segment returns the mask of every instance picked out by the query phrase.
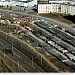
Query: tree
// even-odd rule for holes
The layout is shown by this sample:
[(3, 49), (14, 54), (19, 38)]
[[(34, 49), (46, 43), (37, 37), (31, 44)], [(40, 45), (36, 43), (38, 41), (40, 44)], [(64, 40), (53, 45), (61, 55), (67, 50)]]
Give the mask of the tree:
[(37, 29), (32, 33), (36, 35), (38, 34), (42, 34), (41, 30)]

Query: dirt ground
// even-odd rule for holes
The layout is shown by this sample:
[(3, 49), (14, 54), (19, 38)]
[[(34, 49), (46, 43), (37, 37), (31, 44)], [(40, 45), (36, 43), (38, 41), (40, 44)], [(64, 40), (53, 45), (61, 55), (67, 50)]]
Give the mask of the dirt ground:
[[(68, 20), (65, 18), (60, 16), (56, 16), (48, 14), (38, 14), (39, 16), (41, 16), (54, 19), (68, 24), (72, 24), (72, 21)], [(30, 14), (37, 15), (37, 14), (36, 12), (27, 12)]]
[(67, 20), (67, 19), (60, 16), (53, 16), (49, 14), (38, 14), (41, 16), (54, 19), (68, 24), (72, 24), (73, 23), (69, 20)]

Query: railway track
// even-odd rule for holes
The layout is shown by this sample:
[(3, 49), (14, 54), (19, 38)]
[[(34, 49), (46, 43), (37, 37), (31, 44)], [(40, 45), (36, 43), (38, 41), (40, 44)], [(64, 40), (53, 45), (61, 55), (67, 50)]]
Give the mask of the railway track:
[[(20, 46), (17, 44), (13, 46), (18, 47), (16, 48), (20, 49)], [(47, 50), (48, 48), (43, 47), (42, 43), (41, 45), (42, 47)], [(54, 49), (53, 51), (57, 54)], [(21, 50), (23, 54), (24, 51)], [(57, 55), (55, 56), (59, 59)], [(36, 62), (35, 58), (34, 61)], [(19, 57), (18, 54), (17, 57)], [(32, 58), (30, 57), (29, 55), (30, 59)], [(46, 44), (45, 46), (47, 46)], [(27, 54), (26, 56), (28, 56)], [(61, 56), (60, 54), (59, 56)], [(12, 43), (11, 42), (11, 44), (12, 44)], [(17, 45), (19, 46), (16, 46)], [(50, 51), (49, 50), (49, 52), (50, 52)], [(51, 50), (51, 52), (52, 52), (52, 51)], [(15, 53), (15, 55), (16, 55), (16, 54)], [(53, 55), (54, 55), (54, 54), (53, 53)], [(46, 69), (45, 68), (45, 70), (46, 70)]]
[[(20, 48), (16, 49), (17, 48), (16, 45), (14, 49), (16, 50), (13, 51), (14, 55), (15, 55), (19, 58), (25, 60), (27, 59), (30, 63), (32, 66), (31, 62), (32, 64), (32, 60), (29, 59), (25, 54), (20, 51), (19, 52)], [(35, 70), (37, 68), (37, 71), (40, 72), (44, 72), (38, 65), (33, 62), (33, 65), (35, 65), (30, 67), (34, 67)], [(9, 44), (7, 43), (11, 44), (13, 43), (11, 43), (6, 40), (2, 38), (0, 38), (0, 40), (1, 40), (6, 43)], [(19, 55), (16, 55), (18, 51)], [(18, 56), (21, 55), (20, 57)], [(15, 40), (14, 39), (14, 41), (15, 41)], [(15, 59), (15, 61), (16, 61), (16, 60)], [(35, 67), (36, 65), (36, 68)]]
[[(48, 27), (45, 27), (47, 26), (40, 23), (36, 23), (35, 21), (35, 24), (44, 29), (45, 29), (51, 33), (52, 31), (52, 34), (56, 33), (51, 29), (51, 32), (50, 30)], [(48, 28), (48, 29), (47, 30), (47, 28)]]
[[(56, 34), (56, 31), (55, 32), (53, 28), (50, 28), (48, 27), (46, 28), (46, 30), (55, 35), (59, 36), (60, 38), (62, 38), (63, 40), (65, 39), (65, 40), (70, 42), (69, 40), (67, 40), (67, 38), (65, 36), (63, 37), (64, 36), (59, 34), (60, 33), (60, 31), (58, 31), (58, 34)], [(44, 25), (47, 25), (44, 23)], [(74, 49), (73, 47), (71, 46)], [(52, 36), (51, 36), (52, 37)], [(66, 38), (66, 39), (65, 38)], [(64, 41), (65, 42), (65, 41)]]
[[(67, 31), (66, 29), (65, 32), (61, 32), (63, 31), (59, 29), (61, 28), (62, 30), (62, 27), (57, 26), (55, 29), (53, 24), (49, 24), (53, 26), (53, 28), (48, 28), (51, 27), (47, 24), (43, 22), (39, 22), (39, 23), (47, 27), (46, 30), (48, 30), (50, 32), (55, 34), (56, 35), (60, 38), (72, 45), (75, 46), (75, 40), (74, 42), (75, 38), (72, 34), (71, 36), (71, 32), (70, 34), (67, 34), (66, 30)], [(46, 25), (47, 25), (48, 26), (46, 26)], [(59, 36), (59, 34), (60, 34), (60, 35)]]
[(7, 72), (13, 72), (13, 70), (5, 61), (1, 56), (0, 59), (0, 72), (4, 72), (2, 71)]
[[(57, 44), (64, 48), (65, 49), (71, 52), (71, 53), (75, 55), (75, 47), (66, 42), (63, 41), (58, 39), (54, 36), (52, 39), (52, 37), (49, 33), (48, 35), (46, 34), (42, 34), (44, 35), (53, 41)], [(74, 38), (75, 38), (75, 36), (70, 33), (66, 32), (68, 31), (68, 28), (67, 30), (66, 28), (64, 33)], [(52, 28), (53, 27), (55, 26), (51, 23), (47, 23), (46, 25), (43, 21), (44, 26), (45, 25), (50, 26), (50, 24)], [(63, 27), (59, 25), (57, 25), (56, 29), (59, 29), (61, 32), (61, 30)], [(70, 32), (71, 31), (69, 31), (69, 32)], [(56, 39), (57, 39), (57, 40), (56, 41)], [(60, 42), (61, 41), (63, 42)]]
[[(36, 62), (41, 68), (44, 69), (45, 71), (48, 71), (48, 69), (46, 69), (45, 67), (43, 67), (45, 65), (46, 62), (43, 61), (43, 64), (41, 66), (40, 61), (38, 61), (39, 59), (37, 58), (37, 60), (38, 62), (36, 62), (36, 57), (35, 56), (37, 55), (34, 55), (35, 58), (34, 59), (34, 62)], [(25, 51), (25, 50), (21, 50), (22, 53), (25, 54), (26, 56), (29, 57), (31, 61), (31, 56), (29, 56), (29, 54), (27, 54)], [(19, 49), (20, 49), (20, 44), (15, 44), (18, 45), (16, 47)], [(24, 49), (26, 48), (24, 47)], [(7, 40), (6, 40), (7, 41)], [(18, 42), (18, 41), (17, 42)], [(15, 46), (15, 45), (14, 45)], [(26, 53), (26, 54), (25, 53)], [(50, 72), (50, 71), (49, 72)]]
[[(52, 32), (52, 34), (54, 34), (62, 40), (63, 40), (62, 43), (59, 43), (59, 45), (66, 49), (75, 55), (75, 48), (74, 47), (75, 44), (74, 43), (75, 40), (74, 39), (75, 39), (75, 37), (70, 34), (67, 34), (65, 29), (65, 32), (62, 32), (61, 29), (59, 28), (59, 26), (55, 28), (53, 28), (51, 29), (52, 31), (50, 31), (50, 29), (48, 27), (46, 29), (48, 28), (49, 32)], [(44, 25), (47, 25), (43, 22), (43, 23), (39, 22)], [(53, 31), (53, 30), (56, 30), (56, 31)], [(55, 40), (54, 42), (56, 42)], [(60, 30), (58, 31), (58, 30)], [(59, 41), (59, 39), (58, 40)], [(53, 25), (53, 24), (52, 24)], [(49, 25), (48, 25), (49, 26)], [(53, 29), (53, 30), (52, 30)], [(57, 33), (56, 33), (57, 32)], [(65, 35), (64, 34), (65, 34)], [(56, 38), (56, 37), (55, 37)], [(54, 40), (54, 39), (53, 39)], [(73, 40), (72, 39), (73, 39)]]
[[(17, 71), (27, 72), (27, 70), (25, 69), (21, 65), (19, 65), (20, 68), (20, 70), (17, 68), (18, 67), (17, 62), (12, 59), (12, 58), (9, 57), (9, 56), (5, 55), (5, 58), (4, 58), (4, 53), (2, 51), (0, 51), (0, 56), (5, 59), (4, 60), (6, 60), (6, 63), (8, 63), (10, 67), (11, 66), (12, 67), (13, 66), (12, 63), (14, 63), (15, 66), (15, 68), (12, 68), (14, 73), (15, 72), (15, 69)], [(17, 70), (16, 69), (17, 69)]]

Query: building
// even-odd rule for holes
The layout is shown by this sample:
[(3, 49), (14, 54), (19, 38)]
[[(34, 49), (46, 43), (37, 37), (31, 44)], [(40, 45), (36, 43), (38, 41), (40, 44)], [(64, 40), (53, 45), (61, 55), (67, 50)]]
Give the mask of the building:
[(19, 1), (15, 0), (8, 0), (10, 1), (5, 0), (1, 0), (0, 2), (0, 6), (6, 7), (9, 6), (13, 6), (11, 7), (15, 6), (16, 8), (16, 6), (23, 7), (34, 7), (32, 6), (37, 5), (37, 0), (17, 0)]
[(66, 14), (75, 15), (75, 1), (50, 1), (52, 0), (48, 1), (48, 3), (39, 3), (38, 6), (38, 13), (52, 13), (50, 12), (55, 13), (61, 13)]

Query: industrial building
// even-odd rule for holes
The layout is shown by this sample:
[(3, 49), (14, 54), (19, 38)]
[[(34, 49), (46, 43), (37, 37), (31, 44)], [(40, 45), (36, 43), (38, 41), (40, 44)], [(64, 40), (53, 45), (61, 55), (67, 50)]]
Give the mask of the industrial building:
[(61, 13), (66, 14), (75, 15), (75, 1), (53, 1), (49, 0), (48, 3), (44, 3), (43, 1), (43, 3), (39, 3), (38, 6), (38, 13), (52, 13), (50, 12), (55, 13)]

